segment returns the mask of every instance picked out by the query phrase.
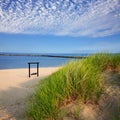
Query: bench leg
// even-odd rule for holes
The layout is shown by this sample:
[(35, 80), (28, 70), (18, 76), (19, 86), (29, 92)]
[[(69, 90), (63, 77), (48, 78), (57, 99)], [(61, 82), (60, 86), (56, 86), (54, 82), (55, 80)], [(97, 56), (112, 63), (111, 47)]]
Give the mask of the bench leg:
[(37, 78), (39, 75), (39, 64), (37, 64)]
[(30, 63), (29, 65), (29, 78), (30, 76)]

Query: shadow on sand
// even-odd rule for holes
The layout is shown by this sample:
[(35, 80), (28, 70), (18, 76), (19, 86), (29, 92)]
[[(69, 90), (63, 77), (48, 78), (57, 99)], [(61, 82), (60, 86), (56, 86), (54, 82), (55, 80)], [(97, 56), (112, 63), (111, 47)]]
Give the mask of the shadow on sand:
[(33, 94), (34, 90), (34, 88), (38, 83), (40, 79), (44, 79), (46, 77), (38, 77), (40, 78), (29, 79), (28, 77), (29, 81), (23, 83), (18, 86), (14, 87), (10, 87), (6, 90), (4, 90), (0, 91), (0, 120), (10, 120), (8, 119), (15, 120), (27, 120), (26, 114), (27, 106), (27, 101), (29, 96)]

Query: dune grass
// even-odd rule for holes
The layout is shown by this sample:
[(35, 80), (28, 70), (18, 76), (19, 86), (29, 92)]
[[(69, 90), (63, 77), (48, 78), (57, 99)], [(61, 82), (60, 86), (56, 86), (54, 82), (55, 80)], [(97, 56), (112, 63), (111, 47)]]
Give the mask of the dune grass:
[(96, 104), (104, 90), (105, 81), (101, 78), (101, 73), (107, 68), (116, 70), (119, 69), (120, 63), (120, 54), (113, 55), (109, 54), (95, 54), (97, 55), (92, 55), (85, 59), (84, 59), (77, 61), (72, 61), (67, 64), (64, 66), (59, 70), (58, 71), (47, 78), (41, 81), (40, 82), (38, 86), (36, 87), (34, 95), (31, 98), (28, 105), (28, 116), (30, 120), (52, 120), (59, 119), (58, 115), (62, 106), (65, 106), (73, 101), (78, 100), (79, 100), (84, 103), (91, 102)]

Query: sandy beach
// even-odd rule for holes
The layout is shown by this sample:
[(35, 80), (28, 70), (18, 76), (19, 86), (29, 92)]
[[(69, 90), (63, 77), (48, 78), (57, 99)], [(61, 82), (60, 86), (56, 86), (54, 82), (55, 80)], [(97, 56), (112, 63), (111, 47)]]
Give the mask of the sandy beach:
[[(35, 86), (40, 80), (45, 78), (46, 77), (59, 69), (59, 67), (49, 67), (47, 68), (40, 68), (39, 71), (39, 77), (35, 76), (37, 75), (32, 75), (29, 79), (28, 74), (28, 69), (14, 69), (0, 70), (0, 120), (25, 120), (26, 118), (26, 111), (25, 113), (26, 107), (26, 101), (28, 97), (29, 96), (34, 92), (34, 88)], [(36, 70), (37, 69), (33, 68), (31, 69), (31, 73), (34, 72), (36, 72)]]

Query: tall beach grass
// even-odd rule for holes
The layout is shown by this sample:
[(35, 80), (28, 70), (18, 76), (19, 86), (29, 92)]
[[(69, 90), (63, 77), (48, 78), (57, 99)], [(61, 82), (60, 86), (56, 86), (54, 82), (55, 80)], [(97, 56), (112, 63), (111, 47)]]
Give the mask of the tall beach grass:
[(78, 100), (84, 103), (90, 102), (95, 103), (98, 101), (101, 95), (104, 91), (104, 89), (105, 81), (102, 79), (101, 74), (106, 68), (117, 70), (120, 68), (120, 54), (113, 55), (109, 54), (95, 54), (97, 55), (92, 55), (85, 59), (80, 60), (76, 61), (71, 61), (55, 73), (45, 79), (40, 81), (39, 85), (35, 88), (35, 92), (34, 94), (31, 98), (28, 105), (28, 116), (30, 120), (54, 120), (59, 119), (58, 115), (62, 106), (65, 106), (73, 101)]

